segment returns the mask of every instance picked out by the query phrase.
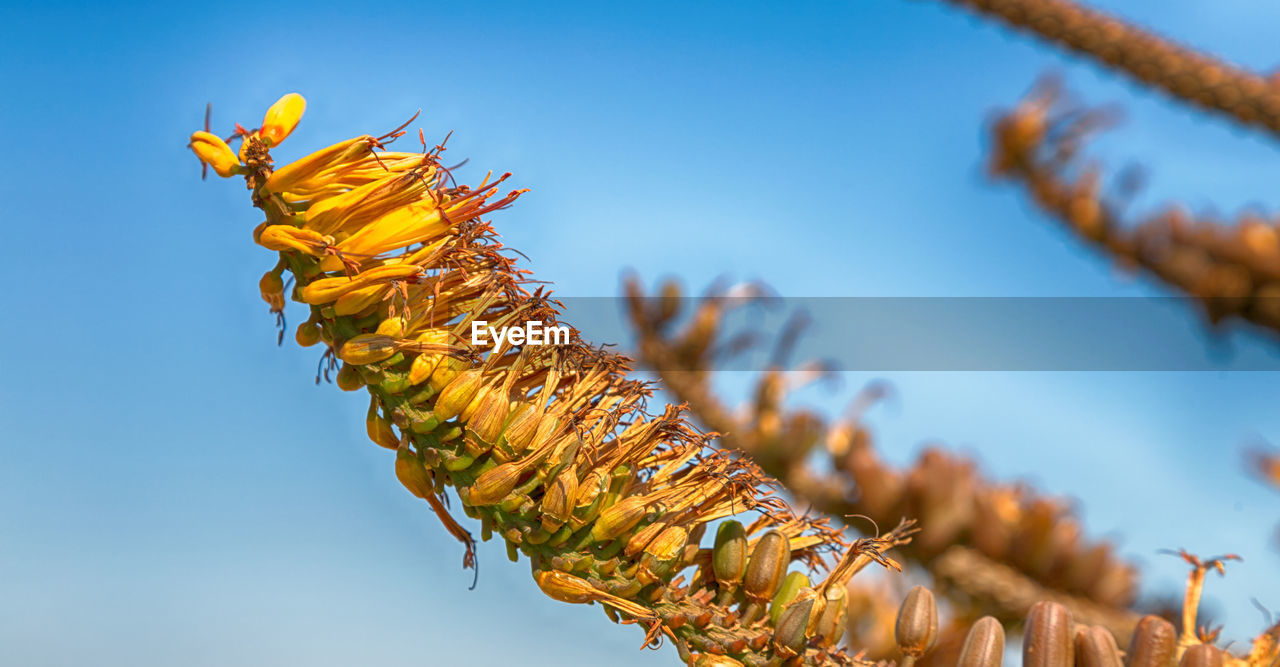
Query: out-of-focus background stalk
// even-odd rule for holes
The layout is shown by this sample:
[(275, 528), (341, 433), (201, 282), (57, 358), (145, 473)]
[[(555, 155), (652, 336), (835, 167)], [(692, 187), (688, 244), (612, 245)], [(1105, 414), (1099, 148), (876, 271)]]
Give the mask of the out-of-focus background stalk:
[[(0, 641), (13, 664), (579, 664), (671, 664), (669, 652), (640, 652), (634, 633), (603, 631), (599, 610), (551, 603), (491, 544), (482, 546), (480, 587), (456, 568), (456, 545), (387, 474), (392, 462), (364, 437), (364, 406), (312, 381), (316, 358), (296, 349), (279, 350), (255, 285), (269, 258), (249, 242), (253, 219), (236, 188), (205, 186), (182, 143), (212, 100), (216, 130), (256, 119), (263, 105), (290, 89), (307, 94), (313, 107), (287, 147), (288, 159), (331, 138), (393, 128), (421, 106), (418, 124), (439, 138), (452, 129), (451, 152), (470, 174), (509, 170), (533, 193), (495, 219), (506, 243), (530, 255), (529, 267), (567, 296), (616, 296), (620, 269), (633, 266), (647, 279), (674, 273), (696, 290), (723, 275), (762, 279), (789, 296), (1133, 296), (1165, 293), (1153, 282), (1123, 278), (1011, 187), (990, 185), (983, 172), (993, 108), (1013, 105), (1044, 70), (1058, 70), (1077, 99), (1123, 107), (1124, 123), (1090, 144), (1089, 153), (1111, 169), (1141, 163), (1149, 178), (1128, 209), (1140, 213), (1171, 199), (1230, 217), (1244, 207), (1272, 207), (1280, 169), (1274, 139), (1177, 105), (1080, 59), (946, 5), (886, 1), (871, 3), (556, 5), (382, 5), (361, 15), (340, 4), (176, 6), (69, 3), (0, 8), (3, 169), (5, 324), (0, 362), (8, 381), (0, 391)], [(1186, 566), (1158, 548), (1244, 554), (1205, 594), (1213, 620), (1244, 641), (1265, 625), (1254, 605), (1280, 607), (1274, 546), (1275, 495), (1247, 477), (1240, 451), (1254, 436), (1279, 434), (1274, 373), (887, 373), (897, 399), (869, 413), (881, 458), (905, 467), (932, 438), (962, 449), (990, 480), (1031, 479), (1042, 492), (1078, 498), (1087, 539), (1112, 538), (1123, 558), (1140, 566), (1145, 598), (1178, 594)], [(1251, 2), (1098, 3), (1099, 7), (1259, 72), (1274, 67), (1273, 34), (1280, 10)], [(1205, 356), (1275, 348), (1274, 342), (1244, 332), (1215, 340), (1190, 311), (1183, 324), (1205, 338)], [(872, 374), (848, 372), (841, 392), (802, 392), (796, 400), (832, 418)], [(745, 396), (748, 381), (729, 374), (716, 380), (726, 397)]]

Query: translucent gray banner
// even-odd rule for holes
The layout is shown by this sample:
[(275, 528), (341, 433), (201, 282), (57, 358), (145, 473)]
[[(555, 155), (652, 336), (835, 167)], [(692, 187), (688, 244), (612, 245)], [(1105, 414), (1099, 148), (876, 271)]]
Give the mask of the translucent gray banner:
[[(753, 299), (727, 297), (724, 302), (731, 307), (720, 330), (720, 342), (744, 332), (754, 332), (760, 344), (721, 362), (699, 364), (707, 369), (758, 370), (770, 366), (777, 356), (774, 343), (794, 314), (802, 313), (808, 321), (786, 357), (787, 367), (821, 359), (842, 370), (871, 371), (1280, 371), (1280, 339), (1270, 332), (1244, 324), (1209, 325), (1201, 302), (1179, 297), (1121, 298), (884, 298), (770, 297)], [(628, 316), (629, 306), (624, 298), (559, 298), (565, 308), (563, 320), (580, 330), (584, 339), (596, 344), (616, 344), (621, 351), (633, 355), (637, 338)], [(684, 332), (700, 299), (682, 298), (665, 304), (680, 314), (665, 328), (668, 335)], [(662, 305), (658, 297), (644, 299), (643, 307), (655, 311)]]

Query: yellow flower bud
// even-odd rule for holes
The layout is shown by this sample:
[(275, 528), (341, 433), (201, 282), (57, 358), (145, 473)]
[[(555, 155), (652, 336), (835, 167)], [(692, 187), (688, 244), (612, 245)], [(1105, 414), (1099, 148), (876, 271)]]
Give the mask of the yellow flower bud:
[(357, 366), (350, 364), (343, 364), (336, 376), (336, 384), (342, 391), (354, 391), (364, 387), (365, 383), (358, 370)]
[(375, 333), (396, 338), (403, 336), (404, 331), (404, 322), (402, 318), (398, 316), (393, 316), (386, 319), (379, 323)]
[(430, 476), (422, 462), (407, 449), (402, 448), (397, 451), (397, 457), (395, 463), (395, 472), (398, 479), (411, 493), (420, 498), (427, 498), (434, 494), (433, 484)]
[(359, 334), (345, 343), (338, 352), (338, 357), (348, 364), (365, 365), (382, 361), (396, 354), (396, 341), (389, 336), (378, 334)]
[(400, 440), (396, 435), (388, 421), (378, 414), (378, 404), (376, 400), (371, 400), (366, 420), (367, 433), (371, 441), (378, 445), (388, 449), (397, 450), (400, 445)]
[(322, 330), (319, 324), (313, 321), (308, 321), (298, 325), (295, 335), (295, 339), (300, 346), (307, 347), (318, 344), (322, 338)]
[(443, 388), (435, 404), (434, 413), (441, 421), (446, 421), (460, 414), (468, 405), (483, 385), (483, 378), (479, 370), (469, 369), (456, 377)]
[(230, 177), (240, 172), (241, 164), (235, 152), (219, 137), (211, 133), (203, 131), (197, 131), (192, 134), (188, 145), (201, 161), (211, 167), (219, 176)]
[(273, 311), (283, 310), (284, 304), (284, 285), (280, 274), (273, 271), (269, 271), (262, 276), (259, 283), (260, 294), (263, 300), (269, 304)]
[(269, 108), (265, 115), (260, 133), (261, 138), (271, 147), (277, 146), (293, 131), (303, 114), (306, 106), (306, 101), (302, 96), (296, 93), (289, 93), (282, 97)]

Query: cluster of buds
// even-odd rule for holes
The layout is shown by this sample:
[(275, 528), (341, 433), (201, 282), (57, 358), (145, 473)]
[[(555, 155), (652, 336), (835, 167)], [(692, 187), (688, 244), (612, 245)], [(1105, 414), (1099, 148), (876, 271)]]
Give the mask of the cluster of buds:
[[(1197, 628), (1196, 618), (1206, 573), (1211, 570), (1222, 573), (1226, 562), (1237, 557), (1227, 556), (1204, 560), (1183, 552), (1178, 552), (1192, 567), (1187, 583), (1183, 606), (1182, 633), (1168, 620), (1152, 615), (1142, 617), (1137, 623), (1123, 653), (1115, 637), (1107, 628), (1081, 621), (1063, 604), (1049, 600), (1038, 601), (1031, 606), (1022, 625), (1022, 664), (1026, 667), (1241, 667), (1272, 667), (1280, 662), (1280, 623), (1268, 628), (1254, 640), (1247, 653), (1238, 655), (1215, 645), (1220, 630)], [(908, 594), (900, 609), (895, 634), (904, 667), (913, 664), (930, 650), (937, 636), (937, 610), (929, 590), (917, 587)], [(1000, 667), (1005, 651), (1005, 629), (995, 617), (985, 616), (972, 624), (952, 663), (961, 667)]]
[[(812, 371), (787, 372), (776, 366), (761, 373), (750, 403), (735, 411), (724, 405), (711, 388), (711, 371), (728, 360), (716, 357), (719, 350), (742, 351), (732, 342), (743, 337), (723, 329), (728, 312), (750, 300), (727, 297), (716, 289), (700, 300), (688, 318), (682, 318), (680, 289), (673, 281), (662, 285), (658, 296), (647, 296), (634, 279), (626, 284), (628, 311), (641, 362), (660, 376), (664, 385), (708, 429), (725, 434), (723, 443), (744, 453), (775, 477), (799, 500), (833, 517), (863, 516), (882, 526), (908, 515), (921, 521), (921, 533), (898, 553), (929, 570), (943, 590), (1009, 622), (1018, 621), (1038, 599), (1053, 598), (1067, 604), (1079, 618), (1107, 626), (1121, 639), (1128, 637), (1138, 617), (1127, 610), (1137, 591), (1136, 569), (1118, 558), (1109, 543), (1088, 541), (1065, 501), (1041, 496), (1025, 485), (996, 484), (980, 477), (972, 461), (933, 447), (926, 449), (909, 469), (899, 470), (881, 461), (860, 415), (885, 389), (875, 384), (857, 398), (844, 418), (831, 424), (813, 411), (785, 406), (791, 376), (815, 377)], [(785, 332), (780, 338), (794, 341), (794, 332)], [(960, 557), (965, 566), (954, 567)]]
[(1136, 224), (1127, 224), (1119, 214), (1123, 203), (1107, 201), (1102, 194), (1099, 169), (1078, 165), (1083, 139), (1106, 122), (1103, 114), (1072, 109), (1061, 102), (1057, 85), (1043, 84), (1016, 108), (1002, 116), (994, 126), (991, 168), (994, 175), (1024, 184), (1037, 205), (1076, 235), (1116, 261), (1124, 269), (1141, 270), (1199, 301), (1212, 324), (1236, 318), (1280, 333), (1280, 222), (1247, 212), (1230, 226), (1214, 219), (1197, 219), (1175, 207)]
[(1114, 17), (1067, 0), (946, 0), (1001, 20), (1010, 25), (1030, 31), (1075, 53), (1092, 59), (1107, 68), (1128, 74), (1142, 84), (1161, 90), (1177, 99), (1208, 111), (1221, 113), (1239, 122), (1280, 133), (1280, 88), (1270, 79), (1178, 44)]
[[(300, 96), (290, 94), (272, 106), (259, 130), (238, 130), (240, 150), (206, 131), (193, 133), (190, 148), (220, 176), (242, 175), (266, 220), (254, 229), (253, 240), (279, 257), (260, 282), (263, 297), (277, 314), (287, 298), (308, 306), (311, 316), (296, 329), (302, 346), (323, 346), (325, 369), (344, 391), (366, 390), (370, 398), (367, 422), (370, 440), (394, 453), (394, 473), (409, 491), (428, 502), (452, 535), (467, 545), (464, 566), (475, 566), (472, 535), (448, 513), (445, 494), (452, 487), (466, 515), (480, 522), (482, 538), (500, 537), (513, 561), (526, 556), (540, 590), (562, 602), (600, 604), (612, 620), (644, 626), (647, 644), (671, 640), (684, 660), (701, 665), (831, 665), (856, 661), (837, 646), (847, 617), (848, 580), (870, 563), (898, 567), (883, 552), (909, 541), (910, 521), (885, 535), (848, 542), (825, 521), (798, 516), (774, 493), (773, 483), (756, 465), (718, 450), (671, 405), (657, 415), (645, 411), (650, 387), (627, 377), (627, 360), (588, 345), (558, 319), (558, 304), (539, 288), (535, 292), (481, 216), (514, 202), (524, 191), (497, 194), (505, 176), (470, 187), (458, 184), (439, 160), (443, 145), (410, 153), (386, 149), (405, 127), (379, 137), (362, 134), (275, 169), (269, 151), (291, 133), (305, 106)], [(546, 345), (514, 345), (510, 338), (483, 350), (465, 336), (479, 320), (498, 327), (530, 322), (569, 329), (569, 340)], [(704, 533), (716, 523), (714, 544), (703, 547)], [(731, 517), (745, 513), (754, 518), (746, 526)]]

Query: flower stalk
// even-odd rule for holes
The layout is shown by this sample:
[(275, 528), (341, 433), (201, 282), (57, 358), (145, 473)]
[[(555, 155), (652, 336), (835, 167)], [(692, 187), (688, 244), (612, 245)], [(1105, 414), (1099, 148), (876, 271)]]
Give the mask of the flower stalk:
[[(774, 482), (752, 463), (715, 448), (711, 435), (693, 429), (679, 406), (647, 413), (648, 385), (629, 379), (627, 359), (587, 345), (570, 326), (568, 343), (514, 346), (509, 339), (486, 349), (467, 342), (474, 321), (502, 327), (528, 321), (558, 327), (558, 304), (541, 288), (530, 292), (527, 272), (519, 269), (482, 216), (513, 204), (525, 191), (498, 192), (507, 174), (473, 188), (458, 184), (439, 160), (443, 145), (408, 153), (386, 150), (404, 131), (345, 140), (276, 170), (269, 152), (290, 134), (306, 102), (291, 94), (271, 107), (260, 130), (237, 130), (243, 144), (238, 153), (198, 132), (191, 139), (196, 155), (223, 177), (242, 174), (265, 220), (254, 232), (255, 242), (278, 254), (278, 265), (259, 283), (264, 298), (279, 315), (286, 296), (311, 308), (295, 337), (302, 345), (325, 344), (325, 359), (342, 390), (366, 390), (371, 398), (367, 421), (371, 441), (394, 452), (394, 474), (411, 493), (426, 500), (451, 534), (465, 545), (464, 567), (475, 567), (474, 538), (447, 509), (446, 494), (452, 487), (464, 514), (479, 522), (482, 539), (501, 538), (513, 560), (528, 559), (536, 584), (551, 598), (574, 604), (600, 603), (612, 620), (642, 625), (648, 645), (672, 641), (685, 661), (730, 665), (832, 665), (858, 662), (835, 645), (844, 626), (844, 586), (868, 562), (897, 567), (883, 552), (910, 539), (910, 521), (884, 535), (848, 543), (827, 521), (797, 516), (774, 492)], [(789, 568), (826, 568), (829, 574), (773, 615), (768, 610)], [(734, 536), (703, 547), (702, 539), (713, 522)], [(746, 514), (756, 517), (746, 526), (732, 518)]]

